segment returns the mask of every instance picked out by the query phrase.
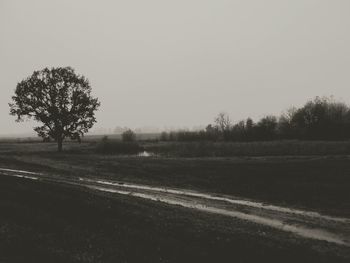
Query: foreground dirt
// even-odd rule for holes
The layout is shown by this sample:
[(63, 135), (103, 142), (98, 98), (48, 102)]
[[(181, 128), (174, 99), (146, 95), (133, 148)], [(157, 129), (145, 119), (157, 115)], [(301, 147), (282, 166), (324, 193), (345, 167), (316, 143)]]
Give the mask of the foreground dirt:
[[(15, 177), (22, 181), (31, 181), (35, 184), (51, 183), (77, 187), (78, 191), (84, 190), (91, 191), (95, 194), (117, 198), (124, 196), (137, 200), (144, 199), (151, 200), (157, 207), (169, 204), (177, 211), (183, 211), (179, 206), (202, 212), (205, 215), (215, 214), (209, 217), (211, 221), (214, 217), (226, 218), (217, 222), (226, 222), (229, 218), (233, 219), (251, 235), (256, 234), (255, 238), (261, 238), (260, 231), (264, 232), (264, 237), (270, 242), (278, 240), (277, 248), (285, 249), (295, 245), (302, 246), (312, 244), (309, 253), (314, 254), (311, 258), (301, 256), (306, 252), (297, 251), (297, 257), (304, 259), (308, 258), (309, 262), (323, 255), (323, 260), (334, 262), (350, 259), (349, 243), (350, 219), (324, 215), (317, 213), (277, 206), (226, 196), (213, 195), (180, 189), (173, 189), (108, 181), (97, 178), (83, 178), (69, 179), (62, 177), (24, 171), (1, 169), (2, 177), (8, 178)], [(263, 229), (256, 232), (256, 228)], [(272, 258), (276, 253), (271, 253)], [(256, 249), (262, 245), (258, 244)]]

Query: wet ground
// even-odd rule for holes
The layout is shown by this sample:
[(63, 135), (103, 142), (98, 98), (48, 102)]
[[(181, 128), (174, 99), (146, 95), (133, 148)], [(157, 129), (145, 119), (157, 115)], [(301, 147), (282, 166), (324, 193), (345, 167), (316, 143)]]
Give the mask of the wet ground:
[(133, 198), (140, 198), (156, 202), (160, 202), (176, 206), (180, 206), (202, 212), (216, 214), (236, 218), (257, 224), (268, 226), (282, 231), (294, 234), (296, 237), (324, 241), (337, 245), (346, 247), (350, 247), (350, 219), (348, 218), (331, 216), (323, 214), (286, 207), (278, 206), (259, 202), (252, 200), (246, 200), (231, 196), (226, 196), (182, 189), (155, 187), (145, 185), (103, 180), (99, 178), (77, 178), (75, 179), (27, 171), (2, 168), (0, 174), (4, 176), (20, 177), (26, 180), (34, 180), (45, 181), (76, 185), (96, 191), (129, 196)]

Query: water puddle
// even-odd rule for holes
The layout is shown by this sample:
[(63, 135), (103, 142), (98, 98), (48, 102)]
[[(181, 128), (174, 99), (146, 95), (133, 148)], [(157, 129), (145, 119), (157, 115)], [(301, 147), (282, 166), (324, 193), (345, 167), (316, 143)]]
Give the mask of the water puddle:
[(6, 174), (4, 175), (20, 178), (34, 180), (39, 180), (39, 179), (38, 177), (30, 176), (15, 174)]
[(29, 172), (30, 171), (18, 170), (8, 169), (4, 168), (0, 168), (0, 171), (8, 172), (12, 172), (25, 174), (38, 175), (42, 175), (41, 173)]
[(124, 188), (143, 190), (154, 191), (163, 193), (167, 193), (202, 198), (215, 201), (221, 201), (226, 202), (231, 204), (240, 205), (261, 209), (269, 210), (279, 212), (299, 215), (321, 219), (334, 221), (338, 222), (349, 223), (350, 221), (349, 219), (324, 215), (316, 212), (305, 211), (301, 210), (284, 207), (273, 205), (269, 205), (259, 202), (255, 202), (246, 200), (238, 199), (234, 199), (226, 197), (217, 196), (209, 194), (200, 193), (192, 191), (154, 187), (127, 183), (113, 182), (106, 181), (102, 180), (96, 180), (81, 178), (79, 180), (88, 182), (95, 183), (112, 186), (116, 186)]
[(150, 157), (155, 156), (153, 153), (145, 151), (144, 151), (140, 153), (136, 156), (141, 157)]
[(250, 214), (243, 213), (241, 212), (228, 210), (200, 204), (198, 204), (188, 201), (179, 200), (175, 198), (159, 196), (150, 194), (143, 193), (139, 193), (108, 188), (96, 186), (87, 186), (88, 188), (100, 191), (119, 194), (132, 196), (154, 201), (162, 202), (167, 204), (174, 205), (178, 205), (187, 208), (195, 209), (200, 211), (218, 214), (232, 217), (275, 228), (284, 231), (293, 233), (306, 238), (321, 240), (341, 245), (350, 246), (349, 240), (344, 240), (336, 235), (332, 233), (326, 231), (322, 229), (310, 228), (288, 224), (282, 221), (276, 219), (272, 219)]
[[(43, 174), (25, 171), (0, 168), (0, 174), (26, 179), (35, 180), (43, 180), (53, 182), (59, 182), (74, 185), (83, 186), (95, 190), (137, 197), (153, 201), (157, 201), (172, 205), (176, 205), (205, 212), (228, 216), (271, 227), (298, 235), (305, 238), (327, 241), (336, 244), (350, 246), (350, 239), (345, 232), (349, 227), (350, 219), (328, 216), (313, 212), (272, 205), (268, 205), (264, 203), (232, 198), (187, 190), (148, 186), (129, 183), (115, 182), (97, 179), (79, 178), (79, 180), (48, 176), (44, 176)], [(323, 219), (326, 227), (336, 225), (335, 231), (342, 231), (340, 235), (320, 227), (316, 219)], [(222, 207), (223, 202), (230, 204), (239, 205), (254, 208), (249, 213), (229, 206)], [(288, 219), (303, 218), (301, 222), (295, 223), (284, 218), (288, 214), (293, 216)], [(260, 212), (270, 210), (276, 212), (273, 218), (265, 215)], [(315, 227), (308, 226), (306, 217), (309, 217), (310, 221), (315, 222)], [(338, 223), (345, 223), (341, 227)], [(199, 203), (197, 198), (201, 199)]]

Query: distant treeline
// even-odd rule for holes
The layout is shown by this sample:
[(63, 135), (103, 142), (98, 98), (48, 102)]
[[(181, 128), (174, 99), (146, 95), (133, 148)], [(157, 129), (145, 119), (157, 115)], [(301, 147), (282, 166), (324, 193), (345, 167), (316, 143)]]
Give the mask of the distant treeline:
[(290, 109), (280, 116), (267, 116), (255, 122), (250, 118), (240, 121), (236, 123), (232, 123), (228, 115), (224, 113), (220, 113), (215, 119), (214, 123), (207, 126), (204, 130), (196, 131), (187, 131), (165, 132), (161, 133), (160, 140), (167, 141), (263, 141), (267, 141), (283, 139), (318, 140), (345, 140), (350, 138), (350, 108), (346, 104), (334, 101), (332, 98), (323, 98), (318, 97), (307, 102), (303, 107)]

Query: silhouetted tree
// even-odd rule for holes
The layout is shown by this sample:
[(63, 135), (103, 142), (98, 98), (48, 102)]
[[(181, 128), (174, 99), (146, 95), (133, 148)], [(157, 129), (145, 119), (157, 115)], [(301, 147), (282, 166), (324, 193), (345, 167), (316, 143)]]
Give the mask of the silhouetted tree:
[(297, 137), (296, 128), (296, 127), (292, 121), (294, 115), (296, 111), (296, 108), (292, 107), (282, 114), (279, 118), (277, 126), (277, 134), (279, 138), (286, 139), (292, 139)]
[(277, 123), (277, 118), (274, 116), (267, 116), (263, 118), (256, 124), (256, 133), (257, 139), (262, 140), (271, 140), (275, 139)]
[(65, 138), (69, 138), (80, 141), (81, 137), (91, 128), (96, 121), (95, 112), (100, 105), (98, 99), (91, 96), (91, 88), (88, 80), (83, 76), (76, 74), (72, 68), (68, 67), (63, 68), (59, 67), (50, 69), (46, 68), (40, 71), (36, 71), (29, 77), (17, 84), (15, 94), (12, 98), (13, 102), (9, 104), (10, 108), (10, 114), (17, 116), (17, 121), (22, 121), (24, 117), (31, 118), (44, 124), (35, 128), (34, 129), (41, 138), (53, 138), (58, 143), (58, 151), (62, 151), (62, 143)]
[(296, 110), (291, 119), (291, 123), (295, 128), (297, 133), (297, 137), (304, 139), (343, 139), (349, 137), (350, 113), (348, 106), (343, 103), (336, 102), (331, 98), (324, 98), (316, 97), (315, 99), (306, 103), (303, 107)]
[(231, 121), (230, 118), (227, 113), (222, 112), (218, 114), (214, 121), (220, 132), (224, 132), (230, 129), (231, 125)]
[(214, 126), (211, 124), (210, 124), (206, 126), (205, 131), (206, 135), (208, 140), (212, 140), (213, 141), (218, 140), (220, 132), (219, 133), (218, 127)]
[(230, 131), (232, 124), (229, 115), (226, 113), (222, 112), (218, 114), (214, 121), (216, 127), (219, 132), (219, 139), (228, 140), (230, 136)]
[(229, 133), (226, 134), (225, 140), (236, 141), (241, 141), (245, 140), (245, 122), (243, 121), (239, 121), (239, 122), (232, 126)]
[(208, 140), (213, 141), (221, 140), (230, 141), (256, 141), (282, 139), (330, 140), (342, 140), (350, 138), (350, 108), (344, 103), (334, 101), (332, 97), (331, 98), (323, 97), (324, 98), (317, 97), (307, 102), (303, 107), (297, 108), (291, 108), (281, 115), (278, 119), (274, 116), (268, 116), (261, 119), (255, 124), (249, 117), (246, 121), (240, 121), (234, 124), (231, 123), (229, 116), (225, 113), (220, 113), (215, 119), (214, 124), (210, 124), (203, 130), (194, 132), (188, 131), (170, 132), (167, 140), (192, 141)]
[(126, 131), (122, 133), (122, 141), (127, 142), (132, 142), (136, 140), (136, 134), (130, 129), (126, 130)]
[(252, 119), (251, 118), (247, 118), (245, 124), (245, 136), (244, 136), (246, 141), (250, 141), (254, 139), (253, 136), (254, 138), (254, 123)]

